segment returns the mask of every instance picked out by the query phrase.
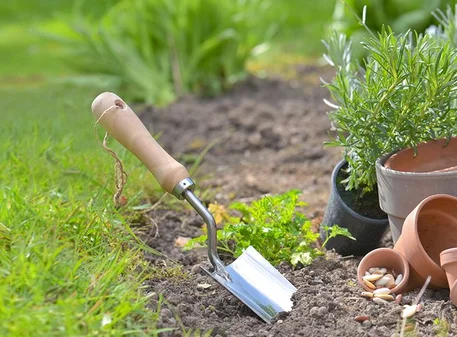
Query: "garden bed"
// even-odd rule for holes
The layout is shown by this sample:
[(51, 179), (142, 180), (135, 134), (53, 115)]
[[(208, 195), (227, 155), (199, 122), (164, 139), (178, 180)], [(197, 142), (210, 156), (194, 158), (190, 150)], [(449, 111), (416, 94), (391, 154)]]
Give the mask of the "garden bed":
[[(309, 204), (304, 213), (318, 224), (323, 213), (328, 196), (331, 171), (341, 157), (339, 149), (323, 149), (323, 142), (328, 139), (330, 125), (322, 99), (327, 97), (327, 90), (320, 87), (319, 76), (330, 80), (331, 74), (328, 68), (306, 67), (297, 70), (297, 79), (293, 80), (250, 78), (219, 98), (205, 98), (187, 97), (166, 108), (146, 109), (140, 113), (142, 120), (155, 133), (161, 132), (159, 140), (163, 147), (182, 162), (199, 155), (206, 146), (217, 140), (207, 153), (195, 179), (201, 191), (209, 191), (201, 196), (204, 202), (217, 202), (226, 206), (231, 200), (251, 201), (267, 193), (281, 193), (297, 188), (303, 192), (301, 198)], [(184, 252), (176, 244), (176, 239), (200, 236), (203, 221), (183, 203), (181, 210), (172, 210), (160, 205), (149, 214), (159, 226), (151, 226), (147, 217), (134, 226), (148, 245), (162, 252), (167, 257), (148, 255), (146, 259), (163, 269), (163, 273), (147, 281), (147, 292), (152, 294), (151, 307), (156, 309), (160, 293), (164, 296), (159, 322), (161, 326), (177, 328), (170, 335), (182, 336), (187, 331), (211, 332), (216, 336), (392, 336), (399, 328), (401, 306), (392, 303), (387, 306), (377, 305), (360, 296), (361, 289), (356, 280), (356, 267), (359, 259), (330, 254), (317, 260), (310, 266), (293, 271), (286, 263), (277, 267), (298, 289), (294, 297), (294, 307), (291, 312), (270, 325), (264, 323), (243, 304), (200, 270), (200, 266), (208, 266), (206, 251), (202, 249)], [(457, 311), (448, 300), (449, 290), (434, 291), (429, 289), (423, 297), (424, 307), (415, 317), (417, 336), (435, 336), (440, 326), (434, 319), (444, 319), (452, 330), (457, 330)], [(361, 324), (353, 319), (361, 315), (369, 315), (369, 320)], [(413, 301), (415, 292), (404, 296), (403, 304)], [(387, 237), (384, 244), (391, 245)], [(231, 258), (223, 257), (228, 264)]]

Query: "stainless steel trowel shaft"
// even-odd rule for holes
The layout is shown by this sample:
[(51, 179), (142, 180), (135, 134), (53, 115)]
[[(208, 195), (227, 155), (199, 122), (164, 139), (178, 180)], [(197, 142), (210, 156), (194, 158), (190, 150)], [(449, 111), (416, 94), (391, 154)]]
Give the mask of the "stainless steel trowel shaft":
[(179, 199), (184, 198), (197, 212), (203, 219), (207, 226), (208, 248), (208, 257), (216, 273), (228, 281), (230, 281), (230, 277), (224, 265), (220, 259), (217, 252), (217, 227), (213, 216), (197, 197), (193, 192), (195, 185), (191, 178), (186, 178), (178, 183), (173, 190), (172, 194)]

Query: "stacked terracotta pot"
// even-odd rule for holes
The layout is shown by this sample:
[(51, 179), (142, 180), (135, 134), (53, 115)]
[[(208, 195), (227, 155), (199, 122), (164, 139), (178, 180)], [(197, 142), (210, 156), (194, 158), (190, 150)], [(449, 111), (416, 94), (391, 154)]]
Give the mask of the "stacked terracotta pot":
[(396, 269), (397, 273), (403, 273), (404, 277), (401, 283), (395, 287), (395, 292), (400, 293), (414, 289), (423, 285), (427, 277), (431, 276), (430, 287), (435, 288), (449, 288), (451, 301), (457, 306), (457, 197), (444, 194), (437, 194), (428, 197), (421, 201), (405, 219), (400, 236), (396, 242), (393, 250), (382, 248), (374, 250), (365, 256), (359, 265), (358, 274), (359, 283), (364, 286), (362, 278), (370, 268), (382, 267)]

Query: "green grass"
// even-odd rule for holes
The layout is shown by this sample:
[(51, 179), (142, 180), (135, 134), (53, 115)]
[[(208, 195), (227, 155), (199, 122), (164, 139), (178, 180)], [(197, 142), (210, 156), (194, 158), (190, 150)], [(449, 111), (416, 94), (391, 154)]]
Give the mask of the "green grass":
[[(141, 282), (147, 275), (147, 269), (142, 260), (141, 246), (135, 242), (123, 218), (112, 208), (113, 162), (99, 147), (92, 130), (93, 120), (89, 108), (91, 99), (101, 90), (94, 88), (62, 87), (49, 85), (45, 87), (32, 87), (20, 89), (0, 89), (3, 112), (0, 134), (0, 299), (0, 336), (65, 336), (100, 335), (119, 336), (128, 334), (151, 335), (155, 328), (153, 314), (145, 309), (146, 298), (141, 289)], [(143, 184), (154, 187), (154, 181), (132, 156), (127, 155), (119, 146), (113, 146), (123, 158), (132, 177), (125, 194), (132, 198), (131, 202), (136, 203)], [(103, 318), (112, 320), (111, 324), (102, 327)]]

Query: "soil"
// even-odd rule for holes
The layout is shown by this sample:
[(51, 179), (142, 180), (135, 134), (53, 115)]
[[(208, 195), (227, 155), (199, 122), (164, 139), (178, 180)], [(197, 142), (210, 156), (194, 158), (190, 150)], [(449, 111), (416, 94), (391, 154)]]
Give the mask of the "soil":
[[(340, 148), (323, 149), (323, 142), (327, 139), (330, 126), (322, 100), (327, 97), (327, 90), (320, 86), (319, 77), (331, 80), (330, 69), (314, 66), (297, 68), (297, 80), (251, 78), (235, 87), (229, 92), (216, 98), (186, 97), (166, 108), (146, 108), (139, 115), (154, 134), (160, 133), (159, 143), (176, 158), (190, 166), (193, 160), (210, 144), (209, 150), (193, 178), (200, 188), (196, 193), (205, 204), (216, 201), (225, 206), (233, 200), (248, 202), (267, 194), (283, 193), (293, 188), (302, 190), (302, 199), (310, 205), (303, 212), (317, 224), (321, 220), (329, 194), (329, 184), (332, 170), (341, 158)], [(162, 332), (162, 336), (358, 336), (393, 336), (400, 323), (401, 304), (378, 305), (360, 296), (362, 289), (357, 283), (356, 269), (360, 258), (342, 257), (332, 252), (314, 261), (310, 266), (293, 269), (286, 262), (276, 267), (298, 289), (293, 298), (294, 307), (290, 313), (282, 315), (272, 324), (265, 323), (248, 308), (204, 272), (201, 267), (210, 268), (204, 248), (184, 252), (178, 242), (201, 234), (202, 220), (186, 203), (172, 209), (168, 203), (163, 203), (131, 225), (142, 239), (163, 255), (146, 254), (146, 260), (161, 270), (145, 283), (146, 291), (151, 297), (150, 308), (156, 312), (160, 304), (159, 328), (172, 327), (174, 331)], [(415, 326), (416, 336), (435, 336), (439, 325), (433, 323), (437, 317), (447, 323), (450, 332), (439, 336), (457, 336), (457, 309), (449, 302), (449, 290), (427, 290), (422, 300), (423, 308), (409, 323)], [(411, 303), (418, 291), (404, 294), (402, 304)], [(384, 246), (391, 246), (392, 242), (388, 236), (382, 241)], [(363, 322), (357, 322), (354, 318), (365, 315), (369, 318)], [(224, 263), (231, 263), (231, 257), (222, 256)], [(151, 219), (158, 225), (153, 227)]]
[(387, 219), (387, 214), (379, 207), (379, 202), (377, 186), (374, 186), (373, 190), (362, 194), (362, 192), (358, 190), (346, 190), (345, 186), (341, 183), (349, 176), (345, 170), (347, 167), (346, 163), (338, 173), (336, 181), (337, 181), (337, 187), (339, 194), (346, 204), (353, 210), (359, 214), (374, 219)]

